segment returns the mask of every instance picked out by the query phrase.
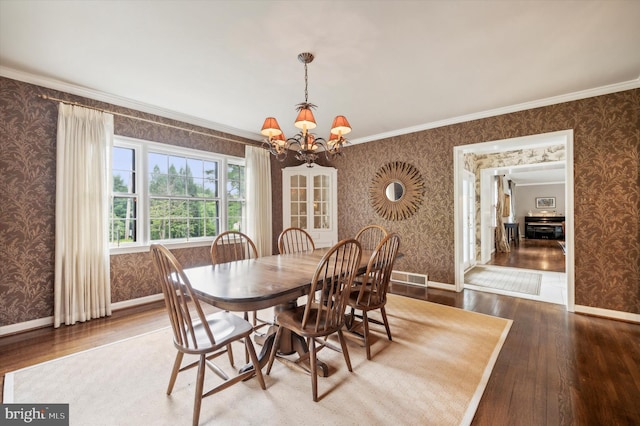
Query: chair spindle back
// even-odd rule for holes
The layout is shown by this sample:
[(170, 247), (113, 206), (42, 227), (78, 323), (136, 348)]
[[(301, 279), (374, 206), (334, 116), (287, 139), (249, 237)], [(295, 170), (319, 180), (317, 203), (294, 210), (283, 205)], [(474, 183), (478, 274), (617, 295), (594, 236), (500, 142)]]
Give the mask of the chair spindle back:
[[(346, 308), (352, 283), (358, 269), (361, 259), (361, 251), (360, 244), (354, 239), (348, 239), (340, 242), (333, 246), (323, 257), (319, 263), (311, 282), (310, 294), (318, 297), (308, 297), (302, 321), (302, 328), (312, 327), (315, 332), (337, 330), (344, 324)], [(311, 312), (318, 313), (311, 316)]]
[(283, 230), (278, 239), (278, 246), (280, 254), (284, 254), (315, 250), (315, 245), (311, 236), (302, 228), (291, 227)]

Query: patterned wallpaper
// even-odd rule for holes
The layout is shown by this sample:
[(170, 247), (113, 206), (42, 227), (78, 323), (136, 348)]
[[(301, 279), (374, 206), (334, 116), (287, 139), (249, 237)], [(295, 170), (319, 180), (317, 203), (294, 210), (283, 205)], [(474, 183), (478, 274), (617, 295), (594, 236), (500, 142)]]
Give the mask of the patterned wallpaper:
[[(0, 77), (0, 258), (4, 259), (0, 266), (0, 326), (23, 322), (53, 315), (54, 248), (55, 214), (55, 172), (57, 117), (57, 103), (39, 98), (38, 93), (143, 118), (237, 139), (241, 138), (148, 114)], [(115, 131), (117, 135), (149, 140), (180, 146), (244, 157), (244, 145), (115, 115)], [(111, 255), (112, 303), (161, 293), (149, 252)], [(199, 247), (173, 251), (185, 267), (210, 263), (209, 247)]]
[[(485, 141), (499, 140), (570, 129), (574, 130), (575, 303), (581, 305), (640, 314), (640, 184), (640, 89), (627, 91), (442, 127), (348, 147), (344, 158), (335, 161), (339, 179), (339, 238), (355, 234), (359, 228), (369, 223), (377, 223), (400, 234), (403, 253), (413, 253), (396, 261), (396, 268), (404, 271), (427, 274), (432, 281), (454, 284), (454, 250), (453, 147)], [(376, 170), (387, 161), (408, 161), (419, 169), (426, 181), (426, 199), (417, 214), (406, 221), (389, 222), (376, 215), (367, 200), (367, 187)]]
[[(431, 280), (447, 283), (454, 283), (453, 198), (453, 146), (509, 138), (574, 128), (576, 295), (577, 304), (640, 314), (640, 191), (638, 182), (640, 158), (640, 89), (623, 92), (449, 126), (348, 147), (345, 156), (332, 163), (338, 169), (340, 238), (354, 235), (359, 228), (369, 223), (378, 223), (402, 236), (402, 252), (410, 254), (397, 261), (397, 269), (428, 274)], [(53, 281), (54, 247), (56, 103), (38, 98), (42, 94), (203, 131), (195, 126), (0, 77), (0, 259), (0, 326), (51, 316), (53, 312)], [(377, 169), (390, 160), (410, 162), (419, 169), (426, 182), (426, 197), (417, 214), (404, 222), (387, 222), (376, 215), (367, 198), (369, 181)], [(116, 116), (115, 134), (244, 157), (244, 145)], [(117, 302), (157, 294), (160, 290), (154, 279), (155, 271), (147, 252), (111, 256), (112, 301)], [(282, 229), (281, 167), (299, 163), (289, 157), (284, 163), (272, 162), (274, 250), (276, 237)], [(207, 264), (209, 260), (208, 247), (176, 250), (177, 258), (186, 265)]]

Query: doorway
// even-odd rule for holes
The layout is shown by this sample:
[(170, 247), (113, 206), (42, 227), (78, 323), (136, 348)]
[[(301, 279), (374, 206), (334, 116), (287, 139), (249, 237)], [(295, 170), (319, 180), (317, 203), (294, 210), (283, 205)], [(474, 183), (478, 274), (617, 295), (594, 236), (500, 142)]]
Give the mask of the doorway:
[[(465, 178), (464, 158), (465, 154), (494, 154), (522, 149), (539, 148), (547, 146), (564, 145), (565, 159), (564, 177), (565, 185), (565, 221), (566, 225), (565, 248), (565, 261), (567, 301), (567, 310), (573, 312), (575, 303), (574, 292), (574, 242), (573, 231), (574, 227), (573, 214), (573, 130), (567, 130), (558, 132), (494, 141), (484, 142), (454, 147), (454, 216), (455, 260), (455, 291), (461, 291), (465, 288), (464, 275), (466, 268), (465, 253), (468, 249), (468, 241), (465, 237), (469, 230), (465, 228), (467, 211), (465, 206), (470, 198), (464, 192), (469, 178)], [(491, 211), (487, 209), (486, 204), (492, 204), (483, 201), (481, 196), (479, 214), (481, 220), (491, 216)], [(480, 228), (481, 245), (486, 246), (490, 240), (486, 234), (490, 231)], [(487, 254), (483, 254), (480, 259), (485, 258)]]

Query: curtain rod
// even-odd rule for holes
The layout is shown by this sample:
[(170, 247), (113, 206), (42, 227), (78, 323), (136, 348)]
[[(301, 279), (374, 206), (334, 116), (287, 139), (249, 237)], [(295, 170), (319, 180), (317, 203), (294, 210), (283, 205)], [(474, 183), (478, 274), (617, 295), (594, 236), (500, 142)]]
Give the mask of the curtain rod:
[(69, 105), (78, 106), (111, 114), (123, 117), (158, 125), (197, 134), (216, 138), (232, 142), (246, 145), (257, 146), (258, 144), (225, 137), (187, 128), (164, 123), (151, 120), (122, 113), (112, 111), (101, 108), (85, 105), (77, 102), (69, 101), (40, 94), (36, 95), (43, 99), (52, 101), (61, 102)]

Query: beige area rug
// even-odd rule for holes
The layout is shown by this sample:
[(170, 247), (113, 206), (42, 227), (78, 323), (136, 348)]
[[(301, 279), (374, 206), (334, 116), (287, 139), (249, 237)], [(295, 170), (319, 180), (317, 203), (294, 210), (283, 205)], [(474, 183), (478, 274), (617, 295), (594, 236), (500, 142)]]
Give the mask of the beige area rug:
[(521, 293), (533, 295), (540, 295), (542, 274), (523, 271), (515, 268), (503, 268), (487, 266), (476, 266), (466, 273), (464, 279), (465, 284), (469, 284), (501, 290)]
[[(267, 390), (263, 391), (255, 379), (240, 383), (203, 400), (200, 424), (269, 425), (321, 424), (325, 425), (392, 424), (451, 425), (470, 424), (494, 365), (511, 325), (512, 321), (391, 294), (387, 309), (394, 342), (387, 341), (383, 327), (371, 326), (377, 338), (372, 347), (372, 361), (367, 361), (364, 349), (351, 340), (348, 345), (354, 372), (349, 374), (341, 354), (325, 348), (318, 357), (330, 365), (330, 377), (318, 379), (319, 403), (312, 402), (310, 376), (276, 362), (269, 376), (265, 376)], [(171, 397), (165, 393), (175, 353), (168, 328), (9, 373), (5, 377), (5, 403), (70, 403), (70, 425), (191, 425), (194, 392), (195, 369), (180, 373)], [(208, 370), (207, 379), (209, 386), (218, 378)], [(224, 355), (218, 364), (224, 368), (228, 367), (228, 359)], [(238, 346), (235, 357), (244, 360), (242, 348)]]

